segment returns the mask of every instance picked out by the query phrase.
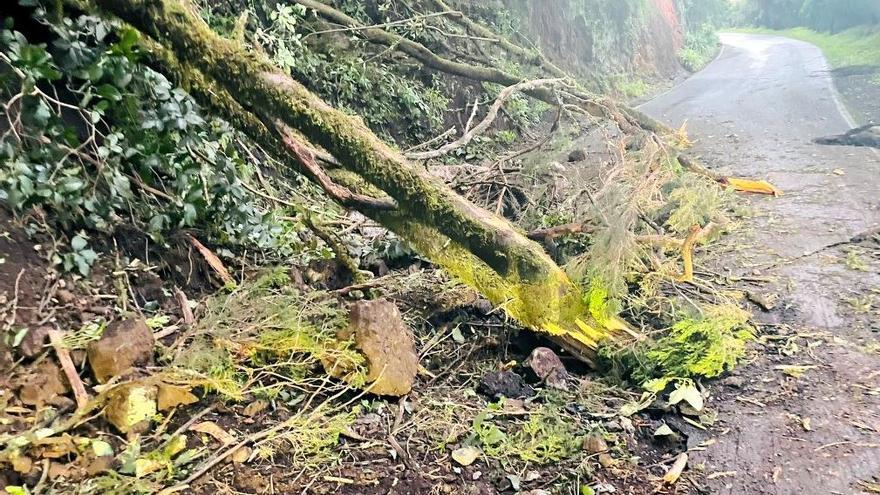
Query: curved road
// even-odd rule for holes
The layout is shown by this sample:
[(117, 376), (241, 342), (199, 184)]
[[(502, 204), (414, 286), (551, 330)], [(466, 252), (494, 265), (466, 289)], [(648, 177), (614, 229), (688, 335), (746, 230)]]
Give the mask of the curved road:
[[(812, 138), (844, 132), (854, 125), (838, 98), (822, 52), (811, 44), (779, 37), (759, 35), (723, 34), (723, 52), (707, 68), (670, 91), (641, 106), (642, 110), (676, 128), (686, 121), (696, 153), (728, 175), (766, 178), (786, 192), (781, 198), (740, 196), (740, 201), (749, 204), (752, 215), (743, 220), (745, 227), (730, 238), (731, 255), (721, 256), (717, 272), (766, 277), (772, 282), (753, 285), (745, 289), (782, 296), (777, 310), (757, 315), (770, 338), (757, 342), (753, 360), (715, 388), (711, 404), (719, 410), (719, 422), (711, 432), (687, 429), (689, 448), (711, 439), (709, 447), (692, 452), (691, 468), (703, 464), (711, 493), (744, 495), (759, 494), (865, 494), (862, 483), (880, 475), (880, 349), (876, 346), (880, 337), (880, 260), (873, 246), (860, 248), (855, 257), (860, 263), (845, 264), (852, 237), (880, 226), (880, 159), (874, 149), (813, 145)], [(778, 366), (808, 366), (800, 379), (785, 375)], [(855, 311), (849, 302), (861, 297), (873, 302), (872, 309)]]

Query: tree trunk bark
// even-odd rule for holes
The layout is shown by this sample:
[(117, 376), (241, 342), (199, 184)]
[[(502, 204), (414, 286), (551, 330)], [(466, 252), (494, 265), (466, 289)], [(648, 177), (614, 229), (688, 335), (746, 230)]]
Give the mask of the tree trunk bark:
[[(126, 21), (159, 43), (158, 54), (210, 107), (221, 112), (233, 124), (284, 161), (290, 162), (293, 151), (284, 142), (288, 126), (300, 132), (309, 140), (330, 152), (344, 167), (397, 201), (396, 210), (372, 209), (365, 205), (355, 206), (410, 242), (421, 254), (477, 290), (524, 325), (552, 334), (582, 359), (589, 360), (597, 344), (623, 329), (617, 321), (599, 323), (590, 315), (582, 293), (540, 247), (503, 218), (475, 206), (453, 192), (446, 185), (410, 163), (370, 131), (361, 120), (335, 110), (259, 54), (248, 52), (240, 45), (215, 34), (184, 0), (92, 0), (91, 4)], [(65, 0), (82, 9), (80, 0)]]

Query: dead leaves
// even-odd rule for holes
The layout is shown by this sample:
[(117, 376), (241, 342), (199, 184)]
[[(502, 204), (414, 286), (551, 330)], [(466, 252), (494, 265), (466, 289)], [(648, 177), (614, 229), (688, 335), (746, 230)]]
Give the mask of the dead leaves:
[(157, 402), (159, 411), (168, 411), (176, 407), (188, 405), (198, 402), (198, 397), (193, 394), (189, 388), (165, 384), (160, 384), (158, 388), (158, 393)]
[(211, 421), (207, 421), (196, 424), (189, 429), (193, 431), (206, 434), (210, 436), (225, 446), (236, 442), (236, 437), (232, 435), (215, 423)]
[(662, 478), (664, 482), (671, 485), (677, 483), (677, 482), (687, 465), (688, 459), (688, 453), (681, 453), (677, 458), (673, 465)]
[(719, 182), (730, 187), (735, 190), (741, 192), (746, 192), (776, 196), (777, 197), (783, 195), (782, 191), (777, 188), (772, 184), (764, 180), (759, 180), (731, 177), (723, 177)]
[[(207, 421), (196, 424), (189, 429), (193, 431), (206, 434), (218, 442), (224, 447), (235, 444), (239, 441), (238, 438), (227, 431), (214, 422)], [(250, 448), (246, 447), (236, 448), (229, 456), (233, 463), (240, 464), (246, 462), (249, 458), (252, 452)]]

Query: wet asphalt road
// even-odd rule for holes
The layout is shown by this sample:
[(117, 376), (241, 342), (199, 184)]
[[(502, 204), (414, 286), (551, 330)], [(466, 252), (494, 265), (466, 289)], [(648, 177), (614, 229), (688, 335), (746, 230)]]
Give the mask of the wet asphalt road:
[[(710, 166), (730, 175), (767, 179), (785, 192), (783, 197), (740, 196), (739, 201), (753, 211), (729, 242), (735, 247), (714, 268), (720, 272), (768, 277), (774, 281), (755, 289), (781, 295), (780, 309), (756, 317), (771, 326), (763, 328), (765, 333), (788, 332), (799, 346), (784, 356), (776, 346), (755, 344), (752, 362), (737, 371), (736, 386), (719, 385), (712, 404), (719, 412), (719, 424), (711, 431), (690, 430), (689, 447), (711, 439), (715, 444), (692, 453), (691, 468), (700, 463), (713, 478), (707, 481), (711, 494), (863, 494), (857, 483), (880, 474), (880, 354), (865, 351), (880, 340), (880, 301), (867, 314), (854, 313), (845, 301), (851, 297), (869, 296), (880, 292), (880, 259), (867, 256), (868, 271), (856, 271), (842, 263), (847, 247), (827, 248), (880, 225), (880, 152), (865, 148), (817, 146), (812, 138), (844, 132), (855, 125), (834, 90), (826, 60), (818, 48), (803, 42), (766, 35), (724, 34), (724, 50), (707, 68), (639, 108), (675, 128), (686, 122), (695, 153)], [(783, 375), (777, 367), (790, 364), (816, 366), (798, 380)], [(809, 432), (796, 418), (810, 418)]]
[(773, 36), (737, 34), (722, 34), (724, 47), (719, 57), (705, 69), (672, 90), (643, 105), (642, 110), (674, 127), (687, 122), (691, 138), (696, 141), (695, 151), (709, 163), (731, 174), (766, 178), (785, 191), (786, 196), (775, 202), (771, 210), (784, 216), (775, 230), (796, 229), (785, 234), (776, 247), (782, 256), (792, 256), (846, 239), (880, 222), (880, 154), (870, 149), (822, 146), (811, 143), (814, 138), (844, 132), (855, 126), (835, 92), (827, 63), (819, 49), (809, 43)]

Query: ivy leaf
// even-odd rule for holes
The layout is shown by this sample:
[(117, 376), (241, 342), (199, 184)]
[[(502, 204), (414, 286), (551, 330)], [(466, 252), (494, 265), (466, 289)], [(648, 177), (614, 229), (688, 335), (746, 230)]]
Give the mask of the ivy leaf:
[(680, 385), (670, 394), (669, 403), (670, 405), (674, 405), (684, 401), (686, 402), (697, 411), (701, 411), (704, 407), (704, 403), (702, 395), (698, 389), (691, 383), (678, 384)]
[(82, 179), (75, 177), (65, 177), (61, 182), (61, 188), (66, 192), (73, 192), (83, 189), (84, 183)]
[(102, 98), (116, 102), (122, 100), (122, 95), (119, 90), (115, 87), (109, 84), (103, 84), (97, 88), (97, 94), (101, 96)]
[(71, 246), (74, 251), (81, 251), (87, 246), (87, 242), (85, 238), (80, 235), (77, 235), (72, 238), (71, 242)]
[(39, 128), (43, 128), (47, 127), (51, 114), (50, 109), (43, 99), (35, 96), (28, 96), (23, 99), (23, 106), (22, 121), (27, 125)]

